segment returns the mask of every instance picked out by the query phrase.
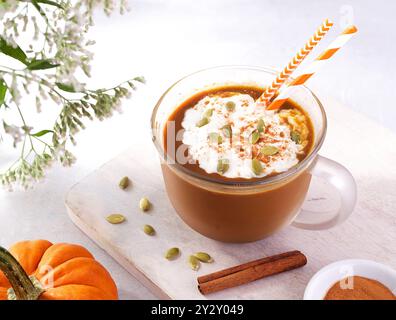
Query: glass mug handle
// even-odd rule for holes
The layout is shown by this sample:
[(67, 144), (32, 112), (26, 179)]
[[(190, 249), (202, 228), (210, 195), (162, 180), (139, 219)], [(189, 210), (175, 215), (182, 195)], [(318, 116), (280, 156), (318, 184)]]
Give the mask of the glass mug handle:
[(291, 225), (305, 229), (316, 230), (327, 229), (339, 224), (346, 220), (352, 213), (356, 203), (357, 197), (357, 188), (355, 180), (349, 171), (342, 165), (330, 159), (318, 155), (317, 158), (310, 171), (312, 176), (311, 185), (304, 203), (300, 212)]

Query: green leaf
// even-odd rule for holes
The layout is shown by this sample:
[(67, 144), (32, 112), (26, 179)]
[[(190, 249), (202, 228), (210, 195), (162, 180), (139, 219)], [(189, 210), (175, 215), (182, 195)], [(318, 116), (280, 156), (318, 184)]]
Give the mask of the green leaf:
[(6, 42), (0, 35), (0, 52), (22, 62), (23, 64), (28, 65), (29, 63), (26, 55), (24, 51), (18, 46), (14, 47)]
[(57, 7), (61, 9), (64, 9), (60, 4), (54, 1), (46, 0), (34, 0), (31, 2), (35, 3), (33, 2), (40, 3), (50, 5)]
[(32, 135), (30, 136), (39, 137), (43, 136), (49, 133), (53, 133), (53, 131), (51, 130), (44, 130), (40, 131), (34, 134), (30, 134)]
[(37, 1), (38, 0), (31, 0), (32, 5), (35, 7), (42, 17), (43, 16), (45, 19), (46, 17), (44, 10), (39, 6), (39, 5)]
[(52, 60), (44, 59), (42, 60), (33, 60), (28, 64), (27, 69), (32, 70), (41, 70), (53, 68), (54, 68), (60, 65), (59, 64), (55, 64), (50, 61)]
[(70, 92), (72, 93), (76, 92), (73, 86), (71, 85), (65, 84), (58, 82), (56, 82), (56, 86), (60, 89), (66, 92)]
[(3, 79), (0, 79), (0, 107), (1, 107), (5, 100), (6, 93), (7, 91), (7, 87)]

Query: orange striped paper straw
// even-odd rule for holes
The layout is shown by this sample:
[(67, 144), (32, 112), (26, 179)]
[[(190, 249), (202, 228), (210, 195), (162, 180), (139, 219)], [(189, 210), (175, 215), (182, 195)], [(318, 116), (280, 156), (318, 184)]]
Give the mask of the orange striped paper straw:
[(261, 105), (267, 106), (272, 98), (280, 88), (289, 78), (293, 72), (300, 64), (306, 57), (323, 38), (327, 33), (333, 25), (333, 23), (327, 19), (326, 19), (304, 46), (298, 52), (289, 62), (286, 66), (278, 75), (269, 87), (267, 87), (262, 95), (258, 98), (256, 102)]
[(302, 85), (316, 73), (327, 61), (329, 61), (334, 54), (350, 40), (357, 31), (356, 26), (349, 26), (317, 57), (307, 69), (306, 71), (297, 77), (292, 81), (286, 87), (267, 108), (267, 110), (275, 110), (281, 107), (281, 106), (290, 96), (294, 88)]

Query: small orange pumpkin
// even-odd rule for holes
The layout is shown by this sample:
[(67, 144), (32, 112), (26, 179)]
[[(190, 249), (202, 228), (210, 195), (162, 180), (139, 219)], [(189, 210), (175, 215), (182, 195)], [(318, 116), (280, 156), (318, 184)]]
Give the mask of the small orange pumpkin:
[(46, 300), (112, 300), (118, 298), (117, 287), (107, 270), (98, 262), (94, 258), (88, 250), (78, 245), (62, 243), (54, 244), (45, 240), (17, 242), (8, 251), (0, 246), (0, 300), (14, 299), (29, 300), (41, 299)]

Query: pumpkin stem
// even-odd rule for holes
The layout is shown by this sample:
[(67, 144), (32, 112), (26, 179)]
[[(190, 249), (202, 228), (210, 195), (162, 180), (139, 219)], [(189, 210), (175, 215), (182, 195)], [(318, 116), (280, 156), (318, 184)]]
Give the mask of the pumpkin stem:
[(5, 275), (9, 281), (13, 289), (16, 300), (37, 300), (43, 291), (43, 290), (33, 284), (33, 283), (22, 267), (17, 260), (13, 257), (9, 251), (4, 248), (0, 246), (0, 269)]

